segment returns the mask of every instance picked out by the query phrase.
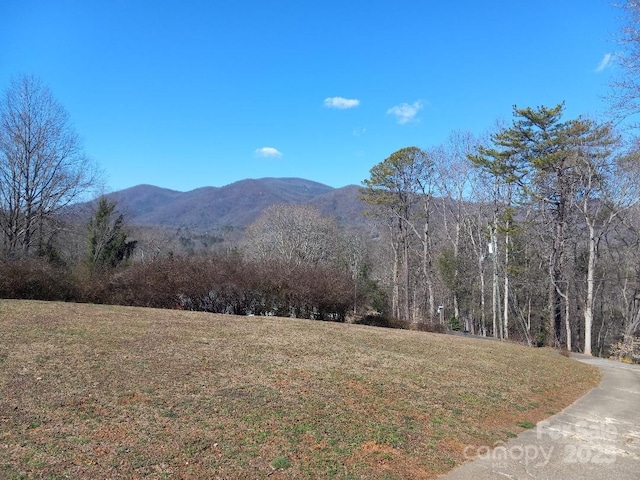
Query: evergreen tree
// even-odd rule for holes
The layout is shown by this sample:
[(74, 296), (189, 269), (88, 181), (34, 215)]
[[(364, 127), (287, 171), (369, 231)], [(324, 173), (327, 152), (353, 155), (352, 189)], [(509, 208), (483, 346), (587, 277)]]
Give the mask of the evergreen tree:
[(559, 345), (563, 316), (567, 330), (566, 341), (570, 342), (568, 309), (569, 301), (569, 281), (566, 270), (568, 241), (570, 236), (570, 211), (584, 187), (584, 169), (593, 169), (597, 159), (606, 158), (616, 140), (609, 124), (601, 125), (590, 120), (581, 118), (562, 121), (564, 105), (560, 104), (552, 108), (543, 107), (518, 109), (514, 106), (514, 120), (511, 127), (505, 128), (492, 136), (493, 147), (479, 147), (477, 155), (469, 156), (475, 165), (492, 175), (502, 183), (519, 187), (519, 198), (522, 202), (536, 205), (543, 223), (547, 228), (543, 235), (547, 243), (548, 277), (548, 343), (553, 346)]
[(92, 269), (114, 268), (130, 258), (135, 248), (137, 241), (127, 241), (127, 234), (124, 223), (124, 218), (122, 214), (116, 215), (116, 203), (108, 201), (105, 197), (100, 197), (97, 209), (90, 221), (88, 227), (88, 263)]

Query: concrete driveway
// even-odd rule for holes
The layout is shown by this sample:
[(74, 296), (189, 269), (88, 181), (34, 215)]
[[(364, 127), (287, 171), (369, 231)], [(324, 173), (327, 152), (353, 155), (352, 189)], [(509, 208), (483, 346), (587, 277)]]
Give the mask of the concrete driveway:
[(600, 385), (592, 390), (561, 412), (503, 444), (468, 449), (465, 453), (472, 460), (439, 478), (443, 480), (534, 479), (561, 479), (600, 480), (606, 478), (621, 480), (640, 480), (640, 366), (625, 364), (608, 360), (572, 354), (574, 359), (600, 367), (603, 375)]

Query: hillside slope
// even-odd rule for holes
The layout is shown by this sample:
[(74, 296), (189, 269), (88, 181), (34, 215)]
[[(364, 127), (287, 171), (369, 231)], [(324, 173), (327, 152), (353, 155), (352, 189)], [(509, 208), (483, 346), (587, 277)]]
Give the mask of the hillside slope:
[(358, 186), (349, 186), (337, 189), (313, 181), (296, 178), (263, 178), (242, 180), (223, 187), (203, 187), (187, 192), (179, 192), (149, 185), (141, 185), (108, 194), (108, 198), (117, 202), (119, 210), (125, 214), (129, 223), (139, 225), (150, 225), (170, 227), (185, 227), (199, 229), (213, 229), (223, 227), (243, 228), (254, 220), (269, 206), (277, 204), (313, 204), (323, 213), (334, 217), (343, 224), (350, 225), (361, 223), (364, 206), (358, 198)]
[(528, 348), (512, 344), (411, 331), (272, 317), (240, 317), (193, 312), (66, 303), (2, 300), (0, 320), (0, 417), (2, 424), (0, 451), (0, 478), (282, 478), (432, 479), (466, 460), (465, 447), (493, 446), (568, 405), (599, 382), (597, 369), (566, 358), (550, 350)]

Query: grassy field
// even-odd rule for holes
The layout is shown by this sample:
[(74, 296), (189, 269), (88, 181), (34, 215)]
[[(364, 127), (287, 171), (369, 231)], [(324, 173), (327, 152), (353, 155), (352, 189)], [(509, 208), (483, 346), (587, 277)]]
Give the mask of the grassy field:
[(418, 332), (280, 318), (238, 317), (190, 312), (73, 304), (0, 300), (0, 478), (159, 478), (311, 478), (372, 479), (433, 478), (462, 462), (465, 445), (489, 445), (508, 438), (567, 405), (599, 382), (597, 370), (544, 349), (532, 349), (498, 342)]

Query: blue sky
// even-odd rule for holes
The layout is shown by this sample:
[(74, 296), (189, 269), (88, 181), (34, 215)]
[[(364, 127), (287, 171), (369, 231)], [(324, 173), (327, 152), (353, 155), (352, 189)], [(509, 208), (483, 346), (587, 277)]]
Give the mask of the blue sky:
[(204, 186), (222, 186), (244, 178), (301, 177), (338, 187), (362, 182), (371, 167), (400, 148), (413, 145), (426, 148), (443, 142), (454, 129), (485, 133), (500, 119), (510, 121), (513, 106), (550, 106), (565, 101), (567, 117), (604, 115), (609, 82), (615, 72), (612, 60), (621, 13), (607, 0), (559, 0), (427, 1), (330, 0), (315, 2), (296, 0), (247, 1), (3, 0), (0, 4), (0, 88), (5, 89), (13, 75), (32, 74), (41, 78), (69, 113), (89, 155), (103, 168), (108, 190), (117, 190), (143, 183), (184, 191)]

